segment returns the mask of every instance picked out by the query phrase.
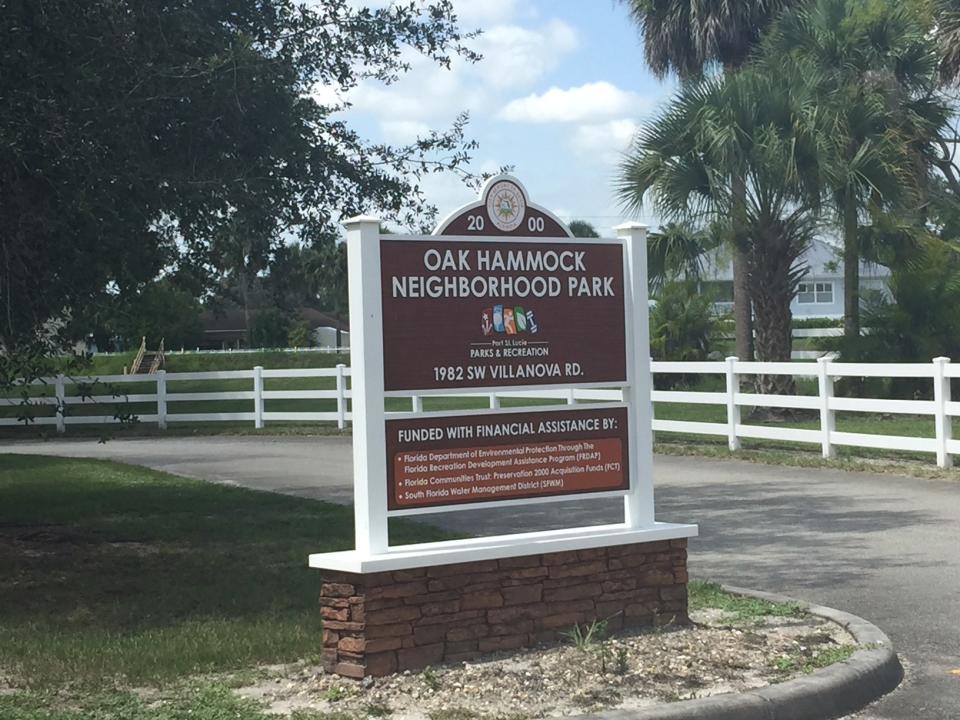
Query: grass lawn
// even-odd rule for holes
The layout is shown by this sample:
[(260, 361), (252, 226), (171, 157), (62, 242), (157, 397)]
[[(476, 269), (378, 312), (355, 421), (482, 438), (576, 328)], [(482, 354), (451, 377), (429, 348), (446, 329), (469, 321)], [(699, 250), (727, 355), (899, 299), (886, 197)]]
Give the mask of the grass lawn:
[[(352, 544), (352, 512), (348, 507), (190, 480), (138, 467), (100, 461), (0, 454), (0, 720), (270, 720), (259, 703), (239, 698), (231, 690), (266, 676), (257, 668), (270, 663), (317, 662), (321, 637), (317, 602), (320, 574), (305, 567), (308, 553), (346, 549)], [(691, 608), (714, 607), (730, 612), (736, 622), (749, 626), (772, 614), (793, 614), (797, 609), (729, 595), (712, 583), (690, 583)], [(397, 543), (444, 539), (442, 532), (413, 522), (391, 522), (391, 539)], [(359, 714), (294, 712), (290, 720), (363, 720), (384, 715), (376, 705)], [(478, 714), (474, 720), (495, 720)]]
[[(233, 699), (222, 684), (185, 680), (203, 673), (235, 673), (263, 663), (288, 662), (320, 654), (319, 573), (305, 566), (308, 553), (346, 549), (352, 546), (352, 510), (338, 505), (205, 483), (117, 463), (0, 454), (0, 719), (15, 720), (225, 718), (261, 718), (258, 708)], [(405, 522), (390, 524), (393, 542), (427, 541), (446, 537), (428, 526)], [(172, 702), (158, 708), (130, 687), (147, 688)]]

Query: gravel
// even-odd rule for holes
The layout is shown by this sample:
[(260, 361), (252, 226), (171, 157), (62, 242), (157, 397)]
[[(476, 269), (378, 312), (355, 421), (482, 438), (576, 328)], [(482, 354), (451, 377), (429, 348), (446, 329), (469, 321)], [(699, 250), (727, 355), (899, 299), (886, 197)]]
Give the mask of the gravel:
[(838, 625), (814, 616), (767, 617), (757, 621), (739, 622), (717, 609), (692, 612), (693, 625), (626, 634), (577, 646), (572, 639), (568, 643), (488, 656), (482, 659), (358, 682), (327, 674), (315, 666), (297, 665), (266, 669), (260, 681), (237, 690), (241, 695), (263, 701), (271, 712), (287, 714), (300, 709), (343, 714), (357, 718), (389, 717), (395, 720), (462, 720), (501, 718), (505, 720), (573, 715), (609, 709), (636, 709), (660, 703), (749, 690), (785, 680), (844, 655), (853, 645), (853, 639)]

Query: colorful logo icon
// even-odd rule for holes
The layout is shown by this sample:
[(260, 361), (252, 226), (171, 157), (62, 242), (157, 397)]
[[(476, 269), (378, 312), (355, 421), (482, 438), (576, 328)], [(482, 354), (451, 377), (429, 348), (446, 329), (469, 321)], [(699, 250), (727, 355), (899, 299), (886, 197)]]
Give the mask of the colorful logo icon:
[(487, 308), (482, 311), (481, 326), (484, 336), (490, 335), (493, 330), (493, 322), (492, 320), (493, 308)]
[(526, 322), (530, 333), (535, 334), (539, 332), (539, 327), (536, 321), (534, 314), (532, 310), (526, 310)]
[(484, 308), (481, 313), (481, 330), (484, 336), (488, 336), (494, 333), (505, 333), (509, 335), (524, 333), (536, 334), (540, 329), (532, 310), (523, 308), (522, 306), (508, 307), (501, 305), (496, 305), (491, 308)]
[(517, 306), (514, 310), (514, 316), (517, 332), (527, 332), (527, 323), (526, 316), (523, 306)]
[(495, 332), (501, 333), (505, 330), (504, 326), (503, 307), (502, 305), (495, 305), (493, 308), (493, 324)]
[(516, 334), (517, 330), (514, 318), (514, 309), (509, 307), (504, 309), (504, 325), (506, 333), (510, 335)]

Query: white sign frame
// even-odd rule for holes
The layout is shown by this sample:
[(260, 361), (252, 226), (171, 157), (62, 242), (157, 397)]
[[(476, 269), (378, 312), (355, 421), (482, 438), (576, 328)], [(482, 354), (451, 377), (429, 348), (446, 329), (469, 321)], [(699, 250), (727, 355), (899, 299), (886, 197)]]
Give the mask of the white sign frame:
[[(352, 572), (366, 572), (603, 546), (697, 536), (697, 525), (659, 523), (655, 521), (652, 467), (652, 419), (646, 248), (646, 225), (627, 223), (616, 227), (617, 238), (579, 238), (438, 236), (439, 231), (464, 209), (446, 218), (431, 236), (380, 235), (380, 219), (363, 215), (346, 220), (349, 279), (354, 477), (355, 551), (310, 555), (310, 566)], [(517, 386), (385, 392), (380, 244), (382, 240), (463, 241), (500, 243), (525, 242), (622, 244), (623, 249), (627, 378), (623, 383), (562, 383), (536, 386), (541, 388), (598, 387), (619, 388), (628, 413), (628, 491), (495, 501), (417, 509), (388, 511), (385, 396), (431, 395), (475, 391), (517, 390)], [(417, 545), (389, 546), (388, 517), (393, 516), (576, 500), (598, 497), (624, 497), (624, 521), (618, 524), (515, 534)], [(437, 413), (437, 417), (488, 413), (550, 410), (542, 407)], [(391, 414), (391, 418), (423, 417), (423, 413)]]

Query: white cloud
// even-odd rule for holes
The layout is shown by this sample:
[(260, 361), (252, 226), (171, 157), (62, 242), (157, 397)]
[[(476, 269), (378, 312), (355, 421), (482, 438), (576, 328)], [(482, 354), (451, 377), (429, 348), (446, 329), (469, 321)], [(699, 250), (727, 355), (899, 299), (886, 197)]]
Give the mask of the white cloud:
[(321, 83), (317, 83), (313, 88), (312, 94), (314, 99), (322, 105), (334, 107), (338, 107), (342, 105), (344, 101), (343, 95), (338, 87)]
[(420, 121), (441, 119), (446, 123), (462, 110), (481, 107), (488, 103), (485, 89), (481, 84), (465, 82), (465, 62), (453, 61), (450, 71), (420, 57), (410, 60), (413, 69), (400, 80), (390, 86), (371, 79), (363, 81), (349, 93), (348, 98), (355, 110), (366, 112), (376, 117), (391, 121), (406, 120)]
[(483, 56), (483, 60), (472, 68), (474, 75), (483, 82), (497, 88), (509, 89), (527, 86), (557, 66), (561, 58), (577, 48), (578, 42), (576, 31), (569, 25), (554, 18), (540, 28), (533, 30), (514, 25), (497, 25), (484, 32), (473, 45)]
[(414, 51), (405, 50), (402, 59), (410, 64), (411, 70), (390, 86), (374, 80), (364, 80), (345, 96), (355, 111), (365, 112), (386, 120), (437, 121), (447, 122), (463, 109), (481, 115), (502, 103), (502, 94), (506, 91), (527, 88), (544, 75), (557, 67), (564, 56), (576, 49), (578, 43), (575, 29), (560, 20), (551, 20), (533, 29), (510, 24), (495, 25), (470, 42), (471, 47), (484, 56), (478, 63), (471, 64), (460, 58), (453, 58), (450, 69), (443, 68)]
[(468, 31), (475, 27), (484, 27), (491, 24), (507, 22), (513, 19), (517, 13), (518, 5), (517, 0), (454, 0), (454, 11), (457, 16), (461, 29)]
[(581, 155), (599, 160), (605, 164), (613, 164), (619, 161), (621, 154), (629, 148), (631, 142), (640, 126), (635, 121), (625, 118), (599, 123), (588, 123), (577, 127), (571, 139), (571, 145), (574, 150)]
[(516, 122), (540, 123), (563, 122), (580, 122), (633, 114), (642, 114), (650, 108), (650, 101), (635, 93), (623, 90), (606, 81), (600, 81), (566, 89), (553, 87), (541, 94), (532, 94), (526, 97), (512, 100), (498, 113), (501, 118)]

